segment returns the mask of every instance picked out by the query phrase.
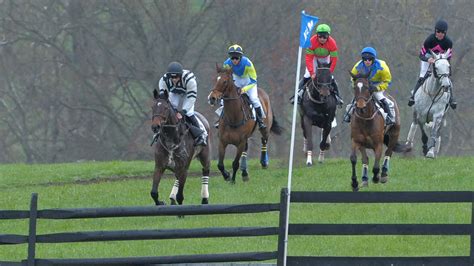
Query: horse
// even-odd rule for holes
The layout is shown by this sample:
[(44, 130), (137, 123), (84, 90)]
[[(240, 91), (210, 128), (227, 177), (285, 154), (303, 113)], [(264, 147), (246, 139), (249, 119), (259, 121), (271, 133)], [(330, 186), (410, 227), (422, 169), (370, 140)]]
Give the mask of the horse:
[(318, 159), (321, 164), (324, 160), (324, 152), (330, 148), (330, 134), (332, 127), (332, 123), (335, 117), (336, 109), (336, 99), (334, 95), (331, 95), (332, 87), (332, 75), (330, 71), (329, 64), (320, 64), (318, 61), (318, 66), (316, 74), (316, 80), (311, 79), (308, 85), (305, 87), (306, 91), (304, 94), (301, 106), (299, 110), (304, 139), (304, 147), (303, 149), (306, 154), (307, 159), (306, 163), (307, 167), (312, 165), (312, 152), (313, 148), (312, 133), (312, 126), (316, 126), (322, 129), (321, 136), (321, 141), (319, 145), (320, 149), (320, 153)]
[[(423, 155), (427, 158), (434, 159), (439, 151), (441, 138), (440, 135), (440, 128), (449, 106), (450, 92), (450, 88), (452, 85), (450, 78), (450, 64), (447, 58), (450, 53), (450, 49), (444, 53), (438, 54), (432, 53), (436, 61), (432, 65), (433, 73), (425, 81), (415, 94), (415, 101), (413, 114), (413, 118), (407, 138), (406, 144), (413, 147), (413, 142), (416, 131), (419, 125), (422, 133)], [(430, 135), (429, 139), (423, 127), (426, 124), (431, 127)]]
[[(176, 205), (176, 201), (181, 206), (184, 200), (184, 188), (188, 173), (188, 170), (193, 157), (198, 158), (202, 166), (202, 184), (201, 193), (202, 199), (201, 204), (208, 204), (209, 200), (208, 186), (210, 167), (210, 143), (208, 139), (208, 146), (194, 146), (194, 139), (183, 117), (182, 119), (177, 119), (177, 112), (172, 106), (169, 100), (166, 91), (164, 96), (160, 97), (156, 89), (153, 91), (154, 97), (154, 101), (152, 107), (152, 120), (151, 118), (152, 130), (156, 133), (153, 138), (152, 145), (156, 141), (154, 152), (155, 165), (152, 188), (150, 194), (156, 205), (164, 205), (165, 203), (159, 199), (158, 189), (163, 173), (167, 168), (173, 171), (176, 179), (169, 197), (171, 205)], [(202, 123), (205, 129), (209, 132), (209, 124), (205, 117), (196, 111), (196, 115)]]
[[(366, 149), (370, 149), (374, 150), (375, 156), (372, 181), (375, 183), (381, 182), (385, 184), (388, 180), (389, 162), (393, 152), (407, 152), (410, 148), (406, 145), (401, 145), (398, 141), (400, 130), (400, 119), (398, 106), (394, 98), (389, 95), (385, 95), (394, 103), (395, 115), (395, 124), (385, 128), (385, 118), (376, 103), (376, 100), (372, 93), (373, 88), (370, 86), (369, 81), (370, 73), (354, 75), (350, 73), (352, 77), (355, 105), (350, 125), (351, 127), (352, 151), (350, 156), (350, 160), (352, 165), (352, 181), (351, 185), (354, 192), (359, 190), (356, 172), (357, 154), (358, 149), (362, 156), (363, 169), (362, 174), (362, 187), (368, 187), (368, 163), (369, 161)], [(387, 147), (383, 163), (381, 176), (379, 176), (380, 170), (380, 160), (382, 155), (384, 143)]]
[[(209, 103), (212, 107), (223, 100), (223, 113), (219, 119), (219, 125), (218, 134), (219, 138), (218, 155), (218, 168), (226, 181), (230, 181), (230, 173), (224, 169), (224, 160), (226, 147), (231, 144), (237, 147), (236, 153), (232, 165), (233, 172), (231, 182), (235, 183), (236, 174), (240, 164), (241, 168), (243, 181), (248, 181), (249, 177), (247, 169), (247, 162), (248, 138), (254, 133), (256, 126), (256, 122), (252, 117), (252, 109), (249, 104), (249, 100), (247, 94), (241, 94), (239, 88), (235, 86), (233, 79), (233, 73), (231, 68), (222, 68), (216, 65), (217, 75), (217, 80), (208, 97)], [(263, 168), (267, 168), (269, 163), (269, 159), (267, 151), (267, 144), (270, 132), (272, 132), (277, 135), (281, 135), (282, 129), (275, 119), (268, 94), (258, 87), (258, 95), (267, 118), (263, 119), (267, 128), (259, 130), (261, 134), (261, 150), (260, 163)], [(238, 162), (242, 157), (242, 162)]]

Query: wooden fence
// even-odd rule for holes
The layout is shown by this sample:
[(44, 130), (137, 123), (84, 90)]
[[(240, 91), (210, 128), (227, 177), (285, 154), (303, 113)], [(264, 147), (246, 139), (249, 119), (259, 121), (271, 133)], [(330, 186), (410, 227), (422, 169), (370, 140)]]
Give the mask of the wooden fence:
[[(288, 196), (288, 189), (282, 189), (280, 203), (269, 204), (176, 206), (125, 207), (74, 209), (53, 209), (37, 210), (38, 194), (32, 195), (29, 211), (6, 210), (0, 211), (0, 219), (29, 219), (29, 235), (0, 234), (0, 245), (28, 244), (28, 258), (20, 262), (0, 261), (0, 265), (26, 265), (31, 266), (54, 265), (135, 265), (196, 263), (250, 262), (276, 260), (278, 265), (284, 265), (285, 232)], [(151, 257), (59, 259), (36, 258), (36, 243), (53, 243), (130, 240), (174, 239), (190, 238), (270, 236), (278, 234), (278, 243), (275, 243), (275, 251), (259, 251), (240, 253), (185, 255)], [(463, 235), (470, 236), (470, 256), (446, 257), (328, 257), (306, 256), (287, 256), (287, 265), (422, 265), (474, 265), (474, 210), (472, 209), (470, 224), (297, 224), (289, 223), (288, 236), (295, 235)], [(73, 219), (115, 217), (163, 216), (266, 213), (264, 212), (279, 212), (279, 224), (272, 227), (238, 227), (152, 230), (71, 232), (37, 235), (36, 229), (37, 219)], [(474, 206), (474, 192), (365, 192), (361, 193), (343, 192), (297, 192), (291, 192), (290, 203), (463, 203), (470, 203)]]

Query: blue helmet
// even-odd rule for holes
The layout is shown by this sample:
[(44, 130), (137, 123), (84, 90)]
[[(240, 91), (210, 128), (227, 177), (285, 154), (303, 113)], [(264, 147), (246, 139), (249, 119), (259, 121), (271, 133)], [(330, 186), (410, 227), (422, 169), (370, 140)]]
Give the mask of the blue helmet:
[(366, 57), (373, 58), (373, 59), (377, 58), (377, 54), (376, 50), (372, 47), (366, 47), (362, 49), (361, 54), (362, 57)]

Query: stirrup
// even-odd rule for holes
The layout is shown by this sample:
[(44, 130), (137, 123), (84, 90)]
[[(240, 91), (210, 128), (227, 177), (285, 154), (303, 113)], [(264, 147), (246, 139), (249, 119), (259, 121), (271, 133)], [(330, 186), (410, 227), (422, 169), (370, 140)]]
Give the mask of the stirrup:
[(410, 106), (410, 107), (414, 105), (415, 101), (413, 98), (414, 97), (410, 97), (409, 101), (408, 102), (408, 106)]
[(202, 135), (197, 138), (195, 140), (194, 146), (207, 146), (206, 140)]

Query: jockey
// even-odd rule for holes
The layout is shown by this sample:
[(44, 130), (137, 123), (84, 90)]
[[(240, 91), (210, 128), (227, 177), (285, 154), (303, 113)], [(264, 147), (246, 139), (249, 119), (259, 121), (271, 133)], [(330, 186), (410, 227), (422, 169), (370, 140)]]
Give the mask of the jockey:
[[(330, 72), (333, 73), (336, 67), (338, 56), (338, 50), (336, 40), (330, 36), (331, 28), (326, 24), (319, 24), (316, 29), (316, 33), (310, 40), (311, 46), (306, 49), (305, 62), (306, 60), (306, 67), (304, 77), (299, 83), (298, 94), (298, 102), (300, 105), (304, 89), (304, 84), (311, 79), (309, 78), (316, 79), (317, 62), (321, 63), (330, 64)], [(339, 106), (342, 106), (343, 102), (339, 94), (338, 87), (333, 75), (332, 80), (333, 91)], [(293, 104), (293, 99), (290, 100)]]
[[(421, 61), (419, 78), (414, 88), (411, 96), (408, 103), (408, 106), (412, 106), (415, 102), (414, 97), (415, 93), (429, 75), (428, 70), (431, 64), (433, 64), (435, 60), (431, 55), (431, 51), (438, 54), (446, 52), (448, 49), (452, 49), (453, 44), (451, 40), (447, 35), (448, 25), (446, 21), (442, 20), (437, 20), (435, 27), (435, 32), (429, 35), (426, 39), (420, 51), (419, 57)], [(449, 103), (452, 109), (456, 109), (457, 103), (453, 95), (451, 87), (450, 88), (450, 98)], [(448, 59), (449, 61), (451, 58), (451, 54), (449, 54)]]
[(178, 109), (177, 118), (182, 119), (184, 114), (186, 116), (187, 120), (190, 124), (190, 131), (194, 138), (195, 142), (194, 146), (206, 146), (207, 133), (205, 129), (197, 119), (194, 113), (194, 106), (197, 95), (197, 84), (195, 76), (191, 71), (183, 69), (183, 66), (177, 62), (171, 62), (168, 66), (167, 71), (159, 81), (159, 91), (161, 96), (165, 95), (165, 91), (169, 91), (169, 100), (173, 108)]
[[(356, 75), (360, 73), (365, 74), (370, 72), (369, 80), (370, 86), (375, 88), (373, 94), (377, 100), (381, 103), (385, 113), (387, 114), (386, 121), (387, 126), (395, 124), (394, 115), (395, 117), (394, 103), (384, 96), (383, 92), (391, 85), (391, 74), (388, 66), (384, 60), (377, 59), (377, 53), (375, 49), (371, 47), (365, 47), (361, 52), (361, 60), (356, 63), (351, 71), (352, 74)], [(349, 123), (355, 100), (354, 98), (348, 109), (344, 115), (344, 122)]]
[(260, 129), (265, 129), (266, 125), (264, 124), (263, 120), (265, 116), (260, 100), (258, 96), (257, 83), (257, 76), (256, 71), (252, 62), (247, 57), (243, 56), (243, 50), (241, 46), (234, 44), (228, 48), (228, 53), (229, 57), (223, 64), (224, 67), (232, 69), (234, 82), (237, 87), (241, 89), (241, 93), (246, 93), (255, 110), (256, 114), (256, 120)]

